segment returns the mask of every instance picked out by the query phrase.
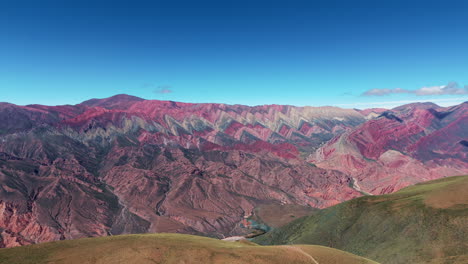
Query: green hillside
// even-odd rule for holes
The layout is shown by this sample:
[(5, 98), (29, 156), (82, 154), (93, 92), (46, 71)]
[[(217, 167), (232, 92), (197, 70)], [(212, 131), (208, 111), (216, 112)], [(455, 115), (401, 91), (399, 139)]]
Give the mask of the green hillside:
[(386, 195), (361, 197), (317, 212), (310, 216), (301, 218), (255, 239), (255, 243), (266, 244), (311, 244), (322, 245), (343, 250), (384, 263), (468, 263), (468, 175), (441, 179), (420, 184), (405, 188), (395, 193)]
[(319, 246), (304, 245), (296, 246), (260, 246), (250, 242), (228, 242), (210, 238), (189, 235), (175, 234), (147, 234), (143, 235), (127, 235), (62, 241), (5, 249), (0, 249), (0, 263), (11, 264), (19, 263), (24, 264), (39, 264), (43, 263), (66, 264), (79, 264), (94, 263), (98, 264), (121, 263), (129, 264), (162, 263), (166, 264), (177, 263), (189, 264), (194, 263), (207, 264), (212, 263), (227, 264), (231, 263), (268, 264), (304, 263), (318, 264), (337, 264), (341, 263), (358, 264), (370, 264), (375, 262), (335, 249)]

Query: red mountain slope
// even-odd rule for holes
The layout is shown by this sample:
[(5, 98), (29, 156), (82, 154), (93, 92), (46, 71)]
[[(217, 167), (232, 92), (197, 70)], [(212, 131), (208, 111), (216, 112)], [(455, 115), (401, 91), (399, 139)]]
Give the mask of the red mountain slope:
[(369, 121), (345, 133), (334, 138), (311, 155), (308, 160), (315, 163), (318, 167), (339, 170), (354, 178), (354, 182), (364, 191), (375, 194), (381, 194), (395, 191), (411, 184), (450, 175), (459, 175), (468, 173), (468, 147), (464, 143), (468, 137), (468, 102), (457, 106), (449, 108), (434, 107), (430, 105), (410, 105), (399, 107), (383, 113), (377, 118)]

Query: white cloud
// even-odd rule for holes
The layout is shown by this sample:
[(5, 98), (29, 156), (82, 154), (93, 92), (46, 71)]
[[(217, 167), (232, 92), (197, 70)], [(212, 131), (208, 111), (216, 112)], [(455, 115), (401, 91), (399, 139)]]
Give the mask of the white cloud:
[(438, 86), (427, 87), (423, 87), (415, 91), (416, 96), (417, 95), (448, 95), (446, 94), (455, 95), (461, 95), (468, 94), (468, 85), (463, 88), (459, 87), (459, 85), (455, 82), (451, 82), (446, 85)]
[[(351, 108), (359, 108), (363, 109), (366, 108), (391, 108), (399, 106), (405, 104), (421, 102), (420, 100), (399, 100), (397, 101), (391, 101), (369, 102), (360, 102), (345, 104), (337, 104), (336, 106), (340, 107)], [(435, 99), (427, 100), (432, 102), (444, 107), (460, 104), (466, 101), (468, 101), (468, 97), (463, 97), (459, 98), (455, 98)]]
[(401, 88), (397, 88), (391, 89), (383, 88), (385, 89), (374, 88), (363, 93), (364, 96), (380, 96), (392, 94), (397, 93), (409, 93), (409, 91)]
[(415, 94), (419, 96), (436, 95), (464, 95), (468, 94), (468, 85), (463, 88), (459, 86), (456, 82), (450, 82), (446, 85), (438, 86), (423, 87), (419, 89), (415, 90), (408, 90), (400, 88), (396, 88), (392, 89), (385, 88), (381, 89), (377, 88), (371, 89), (367, 91), (362, 94), (364, 96), (381, 96), (399, 93)]

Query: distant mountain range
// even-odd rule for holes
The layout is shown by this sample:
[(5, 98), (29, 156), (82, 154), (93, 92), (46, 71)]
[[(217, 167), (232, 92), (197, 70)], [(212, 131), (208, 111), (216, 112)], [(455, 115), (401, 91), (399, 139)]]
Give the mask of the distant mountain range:
[(77, 105), (57, 106), (0, 104), (0, 246), (7, 247), (57, 240), (120, 234), (155, 232), (176, 232), (221, 237), (248, 233), (239, 223), (252, 215), (256, 208), (267, 205), (297, 205), (324, 208), (367, 194), (381, 194), (390, 193), (415, 183), (447, 176), (468, 174), (468, 102), (450, 108), (428, 103), (410, 104), (391, 109), (342, 109), (334, 107), (299, 107), (279, 105), (250, 106), (217, 104), (194, 104), (151, 100), (125, 95), (117, 95), (106, 99), (92, 99)]

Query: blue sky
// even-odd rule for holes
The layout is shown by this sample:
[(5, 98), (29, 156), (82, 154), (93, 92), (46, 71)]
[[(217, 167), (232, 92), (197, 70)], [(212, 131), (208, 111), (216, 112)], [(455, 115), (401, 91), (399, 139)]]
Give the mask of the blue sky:
[(102, 98), (122, 93), (153, 99), (193, 102), (212, 102), (254, 105), (262, 104), (331, 105), (351, 108), (390, 107), (413, 101), (433, 101), (442, 105), (451, 105), (468, 100), (468, 10), (468, 2), (462, 1), (185, 1), (0, 1), (0, 100), (20, 104), (40, 103), (49, 105), (78, 103), (90, 98)]

